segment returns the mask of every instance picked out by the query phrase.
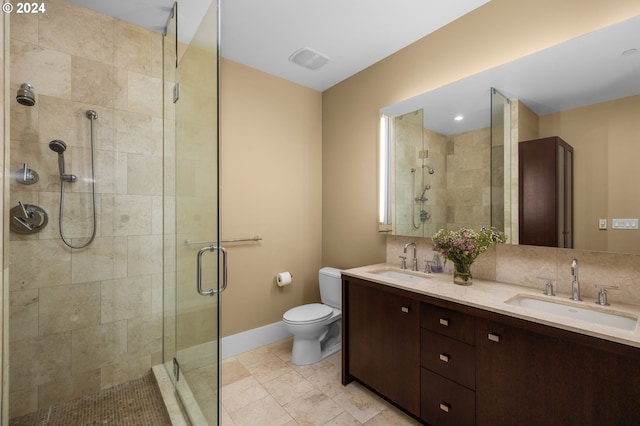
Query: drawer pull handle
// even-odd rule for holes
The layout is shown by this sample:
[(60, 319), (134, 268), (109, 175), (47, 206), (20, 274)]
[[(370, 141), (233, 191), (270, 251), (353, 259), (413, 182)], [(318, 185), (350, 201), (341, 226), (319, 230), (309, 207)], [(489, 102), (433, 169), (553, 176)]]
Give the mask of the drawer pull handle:
[(448, 363), (450, 358), (450, 356), (446, 354), (440, 354), (439, 357), (440, 361)]
[(448, 413), (450, 409), (450, 405), (446, 403), (440, 403), (439, 406), (440, 410), (444, 411), (444, 412)]
[(489, 333), (488, 336), (488, 340), (495, 342), (500, 342), (500, 336), (496, 334), (492, 333)]
[(449, 326), (449, 321), (448, 319), (440, 318), (439, 321), (440, 325), (447, 326)]
[(409, 308), (407, 307), (403, 307), (405, 306), (401, 307), (401, 311), (404, 313), (409, 313)]

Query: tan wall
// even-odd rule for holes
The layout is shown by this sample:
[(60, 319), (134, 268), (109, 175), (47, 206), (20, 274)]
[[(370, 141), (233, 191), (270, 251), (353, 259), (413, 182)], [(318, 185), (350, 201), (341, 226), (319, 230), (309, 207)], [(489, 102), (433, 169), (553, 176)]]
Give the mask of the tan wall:
[(377, 130), (379, 109), (402, 100), (611, 24), (640, 13), (640, 3), (635, 0), (614, 0), (607, 2), (596, 0), (567, 0), (560, 2), (553, 0), (493, 0), (482, 7), (324, 92), (323, 101), (323, 262), (341, 267), (350, 267), (385, 261), (385, 237), (377, 233)]
[[(229, 260), (229, 286), (222, 296), (221, 309), (221, 335), (225, 336), (279, 321), (287, 309), (305, 303), (319, 301), (318, 270), (323, 266), (341, 266), (333, 264), (322, 265), (322, 158), (321, 93), (269, 75), (228, 60), (223, 60), (221, 66), (221, 229), (221, 238), (235, 238), (259, 235), (264, 239), (260, 243), (228, 244)], [(281, 270), (293, 273), (293, 285), (277, 288), (275, 277)]]
[[(637, 218), (640, 211), (640, 193), (637, 176), (637, 164), (640, 153), (640, 127), (637, 122), (640, 115), (640, 95), (599, 104), (565, 111), (540, 117), (540, 137), (559, 136), (574, 147), (574, 174), (575, 182), (574, 205), (575, 221), (574, 228), (576, 249), (610, 251), (624, 253), (640, 253), (638, 245), (640, 230), (611, 230), (611, 219), (616, 218)], [(598, 222), (600, 218), (608, 219), (609, 229), (605, 231), (598, 229)]]
[(539, 138), (539, 116), (521, 101), (516, 100), (518, 113), (517, 116), (518, 142)]
[[(11, 170), (20, 169), (24, 161), (41, 175), (38, 183), (28, 186), (10, 182), (10, 206), (17, 205), (18, 200), (42, 206), (49, 213), (49, 224), (35, 236), (10, 233), (10, 417), (19, 415), (65, 400), (88, 394), (143, 375), (162, 359), (162, 36), (61, 0), (47, 1), (47, 13), (35, 15), (11, 14), (11, 94), (9, 98), (11, 121)], [(84, 114), (89, 108), (97, 111), (95, 138), (98, 224), (96, 240), (86, 249), (73, 251), (64, 246), (57, 232), (60, 184), (56, 154), (47, 147), (50, 139), (65, 140), (68, 172), (79, 175), (78, 183), (65, 184), (65, 232), (79, 245), (91, 234), (90, 155), (90, 123)], [(31, 108), (16, 104), (15, 91), (23, 81), (34, 84), (38, 103)]]

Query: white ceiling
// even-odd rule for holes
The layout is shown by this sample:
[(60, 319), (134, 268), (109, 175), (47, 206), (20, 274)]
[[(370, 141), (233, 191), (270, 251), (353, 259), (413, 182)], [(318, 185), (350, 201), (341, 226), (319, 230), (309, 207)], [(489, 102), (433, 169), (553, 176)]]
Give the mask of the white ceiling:
[[(322, 91), (353, 75), (489, 1), (482, 0), (351, 0), (221, 0), (221, 53), (223, 57), (310, 88)], [(72, 2), (157, 32), (163, 32), (167, 23), (173, 0), (70, 0)], [(178, 4), (178, 37), (184, 41), (190, 40), (212, 0), (180, 0)], [(296, 50), (307, 47), (330, 57), (328, 64), (312, 72), (287, 60)]]
[[(324, 90), (368, 67), (487, 2), (487, 0), (351, 0), (222, 0), (222, 23), (221, 54), (226, 58), (320, 91)], [(289, 56), (297, 50), (306, 47), (330, 57), (328, 64), (314, 71), (303, 68), (288, 61)]]
[[(221, 28), (221, 53), (223, 57), (313, 89), (323, 91), (489, 1), (484, 0), (286, 0), (220, 0)], [(425, 126), (440, 133), (449, 134), (486, 127), (490, 118), (489, 109), (490, 88), (495, 87), (508, 97), (521, 99), (539, 115), (640, 93), (640, 53), (622, 56), (621, 51), (634, 48), (640, 49), (640, 16), (621, 24), (587, 35), (512, 63), (451, 84), (382, 110), (389, 115), (397, 115), (424, 107)], [(69, 0), (75, 3), (158, 32), (163, 32), (173, 4), (173, 0)], [(212, 0), (180, 0), (178, 4), (178, 36), (183, 41), (190, 41)], [(306, 46), (330, 57), (329, 64), (313, 72), (289, 62), (288, 58), (295, 51)], [(466, 116), (462, 122), (453, 122), (452, 117), (458, 114)]]

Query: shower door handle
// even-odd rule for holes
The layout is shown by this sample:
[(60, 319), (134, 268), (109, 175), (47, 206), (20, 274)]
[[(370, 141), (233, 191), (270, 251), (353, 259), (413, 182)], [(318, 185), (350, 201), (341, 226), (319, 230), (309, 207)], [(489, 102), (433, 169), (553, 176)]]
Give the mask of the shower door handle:
[[(204, 247), (199, 250), (197, 256), (197, 290), (199, 295), (206, 296), (212, 296), (220, 293), (226, 289), (227, 285), (227, 253), (225, 247), (212, 245), (210, 246)], [(223, 266), (223, 280), (222, 287), (216, 290), (212, 289), (204, 291), (202, 288), (202, 256), (206, 251), (212, 252), (217, 250), (222, 253), (223, 257), (222, 268)]]

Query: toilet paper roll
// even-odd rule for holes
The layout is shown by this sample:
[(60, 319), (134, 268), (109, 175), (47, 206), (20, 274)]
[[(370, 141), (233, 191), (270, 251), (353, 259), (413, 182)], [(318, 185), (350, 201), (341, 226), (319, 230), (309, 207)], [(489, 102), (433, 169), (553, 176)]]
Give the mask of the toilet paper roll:
[(280, 287), (290, 285), (292, 282), (292, 277), (291, 273), (287, 272), (282, 272), (277, 274), (276, 278), (277, 284)]

